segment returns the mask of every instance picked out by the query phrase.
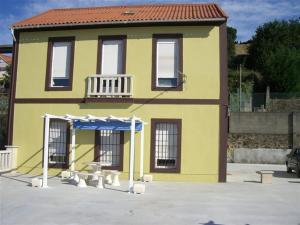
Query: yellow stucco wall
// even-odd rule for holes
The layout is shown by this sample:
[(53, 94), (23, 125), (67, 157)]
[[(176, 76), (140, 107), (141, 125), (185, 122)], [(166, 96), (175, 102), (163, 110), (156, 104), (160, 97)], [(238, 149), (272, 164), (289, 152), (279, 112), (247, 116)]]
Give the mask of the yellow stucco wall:
[[(144, 169), (145, 173), (149, 173), (150, 163), (150, 122), (151, 118), (182, 118), (182, 139), (181, 170), (181, 174), (171, 174), (157, 173), (153, 175), (156, 180), (177, 180), (206, 181), (217, 182), (218, 172), (218, 164), (219, 116), (219, 107), (213, 105), (209, 106), (201, 105), (193, 106), (191, 111), (191, 106), (186, 105), (178, 107), (177, 105), (141, 105), (119, 104), (108, 104), (101, 104), (101, 110), (98, 104), (62, 104), (58, 106), (54, 104), (43, 104), (36, 108), (36, 104), (15, 104), (14, 138), (13, 144), (19, 146), (18, 155), (18, 167), (20, 172), (31, 173), (37, 174), (41, 172), (43, 142), (43, 122), (42, 115), (46, 112), (53, 114), (63, 115), (67, 113), (78, 115), (83, 115), (90, 114), (107, 116), (111, 114), (117, 116), (129, 116), (134, 114), (138, 117), (141, 117), (149, 124), (145, 126), (145, 150)], [(76, 135), (76, 149), (77, 169), (80, 170), (84, 168), (83, 162), (92, 161), (94, 156), (94, 131), (78, 131)], [(124, 158), (124, 165), (123, 178), (127, 177), (129, 165), (129, 132), (125, 135)], [(135, 172), (139, 173), (139, 162), (140, 134), (136, 134), (136, 157)], [(50, 169), (52, 175), (58, 174), (60, 170), (54, 169)]]
[[(169, 98), (192, 99), (220, 99), (219, 31), (219, 27), (199, 26), (181, 27), (174, 27), (116, 28), (34, 32), (21, 33), (20, 38), (16, 94), (16, 98), (85, 98), (85, 80), (87, 76), (96, 73), (97, 53), (98, 35), (114, 35), (127, 34), (127, 42), (126, 71), (134, 77), (134, 98)], [(116, 103), (51, 104), (25, 104), (15, 103), (13, 133), (13, 145), (21, 146), (18, 152), (18, 170), (25, 173), (40, 174), (42, 166), (43, 134), (43, 121), (42, 116), (46, 113), (57, 115), (71, 114), (78, 115), (84, 115), (91, 114), (99, 116), (106, 116), (111, 115), (128, 117), (134, 115), (141, 118), (148, 123), (145, 128), (145, 147), (144, 172), (149, 174), (150, 160), (150, 118), (173, 118), (182, 119), (181, 174), (159, 173), (154, 173), (154, 180), (196, 181), (213, 182), (218, 182), (219, 128), (219, 105), (167, 105)], [(182, 92), (151, 92), (152, 37), (152, 33), (183, 33), (183, 71), (187, 77), (187, 81), (184, 85)], [(59, 91), (45, 92), (46, 57), (48, 36), (76, 36), (73, 81), (73, 91)], [(78, 171), (84, 169), (82, 162), (92, 161), (94, 154), (94, 131), (78, 131), (76, 136), (77, 148), (76, 158)], [(129, 166), (129, 134), (125, 134), (124, 169), (122, 177), (127, 179)], [(136, 157), (135, 172), (137, 177), (139, 170), (139, 134), (136, 134)], [(55, 175), (59, 173), (59, 169), (50, 169), (50, 174)]]
[[(123, 34), (127, 35), (126, 73), (132, 75), (134, 80), (134, 98), (187, 98), (218, 99), (220, 87), (219, 80), (219, 27), (199, 26), (192, 26), (190, 27), (151, 27), (139, 28), (135, 27), (125, 28), (95, 29), (60, 31), (28, 32), (20, 34), (18, 74), (16, 98), (39, 98), (56, 97), (60, 98), (65, 97), (80, 98), (85, 97), (86, 89), (85, 78), (90, 75), (96, 74), (98, 35), (118, 35)], [(184, 85), (182, 93), (174, 92), (161, 93), (151, 91), (152, 42), (152, 33), (183, 33), (183, 72), (187, 77), (187, 81)], [(45, 80), (48, 37), (54, 36), (76, 36), (73, 79), (73, 92), (44, 92)]]

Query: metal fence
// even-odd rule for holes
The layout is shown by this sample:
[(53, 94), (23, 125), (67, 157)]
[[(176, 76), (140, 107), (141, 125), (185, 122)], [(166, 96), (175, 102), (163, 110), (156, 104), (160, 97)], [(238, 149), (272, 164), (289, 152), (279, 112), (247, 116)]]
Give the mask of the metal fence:
[(0, 114), (7, 114), (8, 110), (9, 101), (9, 97), (7, 93), (0, 93)]
[(5, 144), (7, 135), (7, 118), (9, 102), (9, 97), (7, 93), (0, 93), (0, 149), (4, 149)]
[(252, 94), (241, 93), (241, 95), (238, 93), (230, 93), (229, 98), (229, 108), (231, 112), (283, 112), (296, 111), (300, 111), (300, 93), (285, 93), (271, 92), (269, 93), (250, 93)]

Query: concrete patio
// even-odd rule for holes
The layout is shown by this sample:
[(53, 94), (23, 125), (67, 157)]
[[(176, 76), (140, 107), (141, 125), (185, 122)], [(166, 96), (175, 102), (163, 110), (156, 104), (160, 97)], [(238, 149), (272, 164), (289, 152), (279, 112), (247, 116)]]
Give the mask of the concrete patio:
[[(1, 198), (0, 225), (31, 225), (62, 224), (67, 225), (84, 224), (103, 224), (107, 225), (114, 224), (156, 224), (176, 224), (237, 225), (260, 225), (286, 225), (300, 225), (299, 203), (300, 199), (300, 181), (295, 174), (286, 174), (284, 165), (228, 164), (228, 183), (222, 184), (176, 183), (159, 182), (147, 183), (145, 195), (135, 195), (127, 193), (127, 182), (121, 182), (122, 187), (117, 189), (105, 189), (101, 190), (91, 187), (81, 189), (61, 181), (57, 178), (51, 178), (48, 183), (50, 188), (44, 189), (32, 188), (29, 184), (31, 177), (22, 175), (3, 174), (0, 178)], [(274, 170), (273, 184), (259, 184), (259, 176), (255, 172), (262, 169)]]

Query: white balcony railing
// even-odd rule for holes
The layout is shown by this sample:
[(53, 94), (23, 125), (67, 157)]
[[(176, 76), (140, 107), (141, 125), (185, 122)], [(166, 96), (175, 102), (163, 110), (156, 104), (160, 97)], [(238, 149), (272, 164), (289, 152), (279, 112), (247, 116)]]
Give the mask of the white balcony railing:
[(0, 150), (0, 173), (5, 172), (12, 171), (10, 170), (16, 169), (17, 151), (17, 147), (15, 146), (6, 146), (6, 150)]
[(87, 82), (88, 82), (87, 91), (87, 97), (128, 97), (132, 96), (133, 84), (133, 80), (131, 76), (122, 74), (118, 74), (116, 75), (95, 75), (89, 76)]

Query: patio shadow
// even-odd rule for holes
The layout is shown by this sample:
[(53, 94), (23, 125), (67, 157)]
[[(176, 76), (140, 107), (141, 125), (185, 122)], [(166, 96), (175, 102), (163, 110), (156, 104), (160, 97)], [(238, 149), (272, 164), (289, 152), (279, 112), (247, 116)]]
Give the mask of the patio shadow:
[(300, 181), (287, 181), (290, 183), (296, 183), (300, 184)]
[(273, 177), (274, 175), (274, 177), (283, 178), (296, 178), (297, 180), (297, 177), (295, 173), (288, 173), (285, 171), (274, 171)]
[(245, 180), (242, 182), (251, 183), (262, 183), (260, 181), (252, 180)]
[[(23, 183), (27, 184), (28, 187), (30, 185), (31, 187), (31, 182), (26, 181), (19, 179), (16, 178), (12, 176), (5, 176), (1, 175), (1, 177), (12, 180)], [(15, 177), (21, 176), (19, 175)]]
[(206, 225), (226, 225), (224, 224), (215, 223), (215, 222), (211, 220), (206, 223), (199, 223), (197, 224)]

